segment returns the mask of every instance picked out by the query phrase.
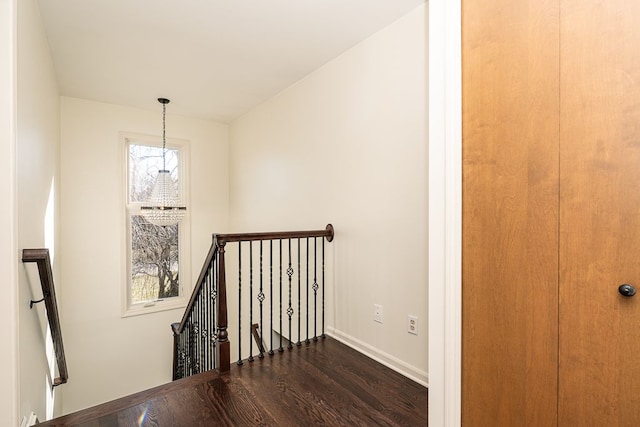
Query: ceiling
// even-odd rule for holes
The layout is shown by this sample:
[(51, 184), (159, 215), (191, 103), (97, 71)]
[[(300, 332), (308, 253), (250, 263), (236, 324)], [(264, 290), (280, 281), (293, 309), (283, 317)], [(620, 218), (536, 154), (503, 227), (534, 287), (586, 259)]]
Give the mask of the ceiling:
[(426, 0), (38, 0), (55, 67), (61, 95), (156, 110), (158, 96), (171, 99), (170, 112), (227, 123), (268, 99), (424, 2)]

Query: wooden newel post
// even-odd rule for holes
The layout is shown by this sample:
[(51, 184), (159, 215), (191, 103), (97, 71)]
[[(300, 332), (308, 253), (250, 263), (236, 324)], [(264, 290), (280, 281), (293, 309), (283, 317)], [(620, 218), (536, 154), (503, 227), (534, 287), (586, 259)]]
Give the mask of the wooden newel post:
[(179, 334), (176, 333), (179, 327), (180, 323), (172, 323), (171, 327), (173, 334), (173, 361), (172, 380), (174, 381), (180, 378), (178, 374), (178, 370), (179, 366), (178, 362), (179, 358)]
[(217, 262), (218, 276), (217, 307), (218, 313), (216, 358), (218, 369), (220, 373), (225, 373), (230, 371), (230, 344), (228, 338), (227, 325), (228, 327), (227, 312), (226, 283), (225, 264), (224, 251), (225, 243), (223, 242), (218, 245), (218, 255)]

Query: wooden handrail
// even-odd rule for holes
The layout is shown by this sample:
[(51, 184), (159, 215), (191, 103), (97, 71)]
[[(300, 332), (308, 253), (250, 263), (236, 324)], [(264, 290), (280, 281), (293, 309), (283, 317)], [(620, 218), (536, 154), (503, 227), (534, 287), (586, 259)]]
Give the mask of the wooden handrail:
[(34, 262), (37, 264), (43, 295), (55, 353), (59, 376), (53, 380), (53, 387), (66, 383), (68, 379), (68, 374), (60, 324), (55, 293), (52, 268), (48, 249), (23, 249), (22, 260), (25, 264)]
[(229, 242), (251, 241), (262, 240), (274, 240), (319, 237), (325, 237), (330, 243), (333, 239), (334, 235), (334, 230), (332, 225), (328, 224), (324, 230), (298, 231), (274, 232), (248, 233), (216, 234), (214, 236), (214, 241), (219, 245), (223, 245)]

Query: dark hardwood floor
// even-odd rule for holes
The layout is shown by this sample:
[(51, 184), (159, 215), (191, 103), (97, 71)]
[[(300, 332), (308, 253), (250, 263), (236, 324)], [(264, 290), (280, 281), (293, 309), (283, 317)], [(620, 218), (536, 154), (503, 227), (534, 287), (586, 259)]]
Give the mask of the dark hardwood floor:
[(316, 425), (335, 426), (427, 426), (427, 389), (333, 339), (328, 338), (279, 353), (238, 366), (234, 365), (228, 375), (220, 376), (213, 371), (190, 377), (40, 424), (40, 426), (81, 426), (85, 427), (128, 426), (190, 427), (197, 426), (310, 426)]

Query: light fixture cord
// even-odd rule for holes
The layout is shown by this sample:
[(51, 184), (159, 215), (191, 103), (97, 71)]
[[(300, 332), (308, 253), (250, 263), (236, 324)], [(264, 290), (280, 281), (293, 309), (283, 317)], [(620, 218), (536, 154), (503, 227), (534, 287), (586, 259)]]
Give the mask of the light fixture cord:
[(163, 103), (163, 153), (162, 151), (163, 159), (163, 170), (166, 170), (166, 103)]

